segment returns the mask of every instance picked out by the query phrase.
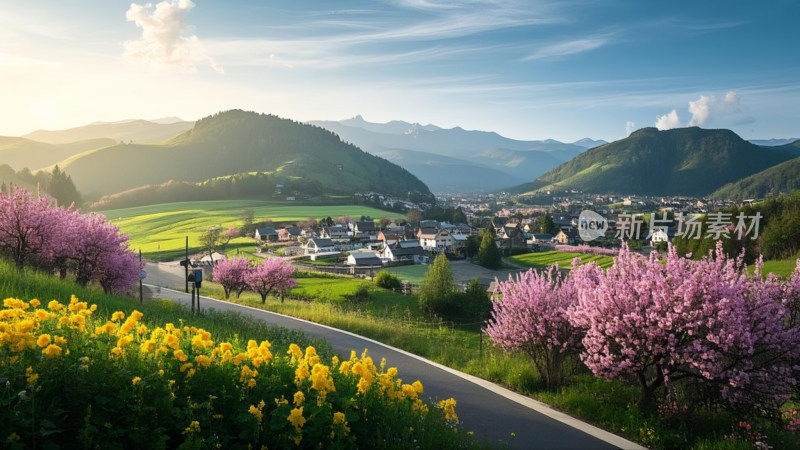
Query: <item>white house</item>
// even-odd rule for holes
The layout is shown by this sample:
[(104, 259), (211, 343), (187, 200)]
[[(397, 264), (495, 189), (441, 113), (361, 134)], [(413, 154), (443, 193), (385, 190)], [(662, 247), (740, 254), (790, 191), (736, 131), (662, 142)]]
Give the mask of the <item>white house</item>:
[(662, 229), (656, 229), (652, 234), (650, 238), (650, 246), (656, 246), (660, 242), (669, 242), (670, 238), (667, 232)]
[(336, 251), (333, 241), (331, 239), (321, 238), (310, 238), (306, 243), (304, 247), (306, 254), (327, 253), (335, 253)]
[(434, 233), (426, 232), (420, 233), (419, 237), (420, 245), (424, 250), (437, 251), (443, 251), (452, 248), (453, 242), (452, 234), (448, 231), (444, 229), (440, 229)]
[(378, 266), (382, 264), (381, 260), (378, 256), (374, 251), (354, 251), (349, 254), (347, 261), (347, 264), (353, 266)]
[(380, 255), (383, 260), (390, 261), (406, 261), (413, 260), (416, 264), (422, 261), (424, 252), (418, 241), (414, 240), (401, 240), (396, 243), (385, 246), (382, 250)]

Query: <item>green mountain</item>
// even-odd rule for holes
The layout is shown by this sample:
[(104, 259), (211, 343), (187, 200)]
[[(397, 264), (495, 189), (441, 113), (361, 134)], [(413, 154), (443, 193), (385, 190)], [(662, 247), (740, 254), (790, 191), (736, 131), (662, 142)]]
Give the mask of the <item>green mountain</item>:
[(61, 167), (70, 174), (79, 190), (86, 194), (102, 195), (115, 193), (145, 185), (160, 184), (171, 180), (197, 182), (222, 176), (248, 172), (265, 172), (297, 183), (318, 184), (326, 193), (341, 194), (370, 191), (405, 197), (410, 191), (430, 196), (430, 192), (425, 184), (404, 169), (381, 158), (368, 154), (351, 144), (344, 143), (334, 134), (321, 128), (273, 116), (238, 110), (232, 110), (201, 119), (192, 129), (161, 144), (122, 144), (82, 154), (60, 163)]
[(16, 170), (27, 168), (34, 171), (51, 166), (73, 155), (87, 151), (116, 144), (115, 140), (97, 138), (61, 144), (55, 144), (40, 142), (20, 137), (0, 137), (0, 163), (9, 165)]
[[(759, 199), (769, 197), (775, 197), (781, 194), (786, 194), (800, 190), (800, 157), (797, 157), (735, 182), (727, 184), (713, 193), (712, 197), (723, 199), (733, 199), (737, 200), (752, 199)], [(790, 153), (800, 153), (800, 140), (793, 143), (776, 148)]]
[(652, 128), (641, 129), (633, 133), (627, 138), (591, 149), (539, 177), (532, 183), (520, 186), (516, 190), (522, 192), (539, 189), (575, 189), (596, 193), (654, 195), (680, 195), (703, 196), (708, 195), (727, 183), (733, 182), (776, 165), (800, 155), (800, 150), (788, 146), (774, 147), (760, 147), (744, 140), (730, 130), (717, 129), (713, 130), (692, 127), (662, 131)]

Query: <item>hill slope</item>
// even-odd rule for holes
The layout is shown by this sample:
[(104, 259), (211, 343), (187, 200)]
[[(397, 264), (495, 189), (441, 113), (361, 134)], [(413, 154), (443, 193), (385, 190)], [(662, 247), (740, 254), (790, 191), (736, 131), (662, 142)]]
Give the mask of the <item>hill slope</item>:
[(114, 140), (100, 138), (62, 144), (50, 144), (19, 137), (0, 137), (0, 163), (9, 165), (16, 170), (27, 168), (33, 171), (50, 166), (71, 156), (90, 150), (110, 146), (116, 144)]
[(146, 143), (160, 142), (174, 137), (188, 130), (193, 126), (194, 122), (179, 121), (168, 123), (163, 123), (140, 120), (127, 121), (108, 123), (95, 123), (85, 126), (64, 130), (51, 131), (47, 130), (38, 130), (24, 136), (29, 139), (45, 143), (60, 144), (90, 139), (104, 138), (127, 142)]
[(788, 148), (760, 147), (743, 140), (730, 130), (709, 130), (692, 127), (687, 128), (659, 131), (654, 128), (647, 128), (636, 131), (627, 138), (589, 150), (570, 161), (541, 176), (532, 183), (522, 186), (520, 190), (548, 188), (570, 188), (596, 193), (659, 195), (682, 195), (705, 196), (727, 183), (733, 182), (793, 158), (800, 153)]
[(200, 181), (220, 176), (253, 171), (272, 172), (277, 176), (304, 180), (308, 183), (318, 183), (326, 192), (348, 194), (359, 191), (371, 191), (404, 196), (411, 191), (431, 195), (426, 185), (405, 170), (385, 160), (366, 153), (352, 145), (343, 143), (333, 134), (320, 128), (272, 116), (237, 110), (232, 110), (202, 119), (190, 130), (165, 143), (156, 145), (122, 144), (81, 155), (63, 164), (64, 169), (71, 175), (76, 185), (83, 193), (110, 194), (144, 185), (161, 183), (171, 180)]
[[(716, 198), (740, 200), (747, 199), (759, 199), (767, 197), (772, 197), (782, 194), (786, 194), (800, 190), (800, 157), (798, 157), (774, 166), (733, 183), (728, 184), (714, 192), (712, 196)], [(775, 149), (791, 154), (800, 154), (800, 141), (796, 141), (791, 144), (780, 146)]]

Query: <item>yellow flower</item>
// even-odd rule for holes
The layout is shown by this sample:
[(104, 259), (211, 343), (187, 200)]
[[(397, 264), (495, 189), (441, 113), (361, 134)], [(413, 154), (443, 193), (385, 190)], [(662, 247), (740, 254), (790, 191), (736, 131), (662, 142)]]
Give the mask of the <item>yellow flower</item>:
[(130, 334), (127, 335), (122, 337), (118, 339), (117, 346), (121, 348), (124, 347), (134, 341), (134, 337)]
[(33, 299), (30, 301), (30, 305), (34, 307), (34, 308), (38, 308), (41, 304), (41, 302), (37, 299)]
[(233, 363), (238, 366), (239, 365), (248, 357), (247, 354), (243, 353), (240, 353), (236, 355), (233, 360)]
[(54, 343), (60, 346), (63, 346), (67, 344), (67, 340), (63, 337), (61, 336), (55, 335), (53, 339), (54, 339)]
[(49, 358), (52, 358), (58, 356), (62, 353), (62, 348), (54, 344), (51, 344), (42, 350), (43, 355), (44, 355)]
[(126, 317), (125, 316), (124, 312), (118, 311), (117, 311), (112, 314), (111, 319), (113, 321), (117, 321), (122, 320)]
[(41, 309), (37, 309), (35, 313), (36, 318), (40, 321), (45, 321), (51, 318), (52, 314), (47, 312), (47, 311)]
[(188, 427), (184, 430), (184, 434), (189, 434), (198, 433), (200, 430), (200, 425), (198, 421), (192, 421)]
[(11, 434), (7, 436), (6, 441), (6, 442), (11, 443), (16, 442), (20, 440), (20, 437), (16, 432), (12, 432)]
[(26, 380), (29, 385), (31, 385), (35, 384), (39, 377), (39, 375), (33, 371), (33, 370), (32, 366), (28, 366), (26, 369)]
[(142, 379), (139, 377), (137, 376), (132, 379), (132, 383), (133, 385), (137, 385)]
[(333, 425), (341, 425), (345, 435), (346, 435), (351, 431), (346, 420), (344, 413), (340, 412), (335, 412), (333, 415)]
[(422, 383), (418, 380), (411, 384), (419, 395), (423, 394), (424, 390)]
[(179, 349), (173, 352), (173, 355), (175, 359), (181, 362), (186, 362), (188, 359), (188, 357), (183, 350)]
[(445, 416), (445, 420), (453, 422), (458, 422), (458, 417), (455, 412), (456, 400), (452, 398), (442, 400), (438, 403), (438, 407), (443, 411)]
[(296, 378), (295, 379), (295, 383), (299, 383), (308, 378), (309, 374), (308, 365), (304, 363), (299, 365), (295, 371)]
[(51, 336), (48, 334), (41, 334), (37, 340), (37, 345), (41, 348), (47, 347), (47, 346), (51, 344)]
[(298, 391), (294, 394), (293, 401), (295, 405), (295, 406), (300, 407), (305, 401), (305, 397), (303, 392), (302, 391)]
[(292, 363), (296, 362), (296, 361), (301, 359), (303, 356), (303, 354), (301, 350), (297, 344), (291, 343), (289, 349), (286, 353), (292, 356)]
[(283, 405), (287, 405), (289, 401), (282, 397), (279, 399), (275, 398), (274, 400), (277, 408)]
[(255, 405), (251, 405), (249, 408), (249, 413), (255, 417), (257, 421), (257, 422), (261, 423), (262, 419), (262, 413)]
[(398, 369), (395, 367), (390, 367), (386, 372), (388, 376), (393, 378), (397, 376), (398, 374)]
[(168, 334), (165, 339), (165, 343), (170, 347), (177, 350), (180, 344), (179, 339), (176, 335)]
[(57, 301), (55, 300), (51, 300), (48, 304), (47, 308), (54, 311), (58, 311), (62, 309), (63, 309), (63, 305), (62, 305)]
[(306, 420), (303, 416), (303, 407), (299, 407), (291, 410), (290, 414), (287, 419), (295, 428), (298, 432), (302, 428), (306, 421)]
[(185, 362), (180, 368), (180, 372), (184, 372), (188, 369), (192, 368), (193, 364), (190, 362)]
[(199, 366), (208, 368), (211, 364), (211, 360), (208, 356), (204, 355), (199, 355), (195, 357), (195, 360)]

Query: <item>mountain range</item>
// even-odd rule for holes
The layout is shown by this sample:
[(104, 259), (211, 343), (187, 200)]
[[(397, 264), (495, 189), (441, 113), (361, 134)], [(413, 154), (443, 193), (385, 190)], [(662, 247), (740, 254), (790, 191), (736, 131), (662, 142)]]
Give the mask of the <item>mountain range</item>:
[(730, 130), (714, 130), (691, 127), (662, 131), (652, 128), (645, 128), (636, 131), (626, 138), (588, 150), (584, 153), (538, 177), (535, 181), (515, 188), (516, 193), (534, 190), (572, 189), (595, 193), (655, 195), (674, 195), (707, 196), (728, 183), (732, 183), (800, 156), (800, 148), (790, 145), (768, 147), (758, 146), (744, 140)]
[(493, 132), (465, 130), (461, 128), (444, 129), (437, 126), (395, 121), (382, 124), (369, 122), (359, 115), (351, 119), (339, 121), (312, 121), (308, 123), (330, 130), (346, 141), (351, 142), (366, 151), (394, 162), (420, 177), (435, 192), (469, 192), (498, 190), (528, 181), (590, 148), (605, 143), (587, 138), (573, 143), (564, 143), (550, 139), (542, 141), (524, 141), (507, 138)]
[(409, 192), (430, 193), (424, 183), (402, 168), (378, 157), (366, 153), (354, 146), (343, 142), (333, 134), (320, 128), (273, 116), (238, 110), (231, 110), (204, 118), (196, 122), (190, 130), (160, 144), (119, 144), (82, 153), (63, 161), (60, 167), (72, 177), (79, 190), (92, 196), (110, 194), (145, 185), (158, 184), (171, 180), (182, 181), (202, 181), (221, 176), (247, 172), (269, 172), (284, 179), (301, 180), (308, 185), (316, 186), (328, 193), (345, 194), (372, 191), (405, 197)]

